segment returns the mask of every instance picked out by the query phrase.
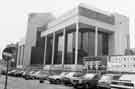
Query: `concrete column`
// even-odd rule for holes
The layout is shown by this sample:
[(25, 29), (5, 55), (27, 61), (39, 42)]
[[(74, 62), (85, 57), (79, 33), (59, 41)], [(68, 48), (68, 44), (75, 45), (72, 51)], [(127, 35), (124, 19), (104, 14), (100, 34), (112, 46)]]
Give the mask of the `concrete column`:
[(95, 30), (95, 56), (97, 56), (98, 46), (98, 27), (96, 25)]
[(23, 63), (24, 59), (24, 51), (25, 45), (23, 45), (22, 48), (22, 58), (21, 65), (25, 64)]
[(63, 39), (64, 43), (63, 41), (63, 46), (62, 59), (62, 64), (64, 68), (64, 64), (65, 54), (65, 48), (66, 36), (66, 28), (64, 28), (63, 33)]
[(45, 38), (45, 42), (44, 55), (44, 64), (46, 64), (46, 56), (47, 44), (47, 35)]
[(54, 60), (55, 52), (55, 31), (53, 34), (53, 41), (52, 54), (52, 64), (54, 64)]
[(78, 62), (78, 40), (79, 28), (79, 23), (77, 21), (76, 26), (76, 34), (75, 47), (75, 64), (79, 63)]
[(20, 61), (19, 65), (22, 65), (22, 61), (23, 55), (23, 45), (21, 45), (20, 48)]
[(20, 57), (21, 56), (20, 53), (20, 47), (18, 45), (18, 49), (17, 58), (17, 65), (19, 65)]

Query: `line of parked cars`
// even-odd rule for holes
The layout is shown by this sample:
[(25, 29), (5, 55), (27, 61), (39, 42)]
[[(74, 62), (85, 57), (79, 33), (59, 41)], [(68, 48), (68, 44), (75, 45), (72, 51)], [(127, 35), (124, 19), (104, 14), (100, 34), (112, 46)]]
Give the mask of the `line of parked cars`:
[[(50, 71), (40, 70), (24, 70), (26, 71), (22, 70), (14, 69), (12, 71), (11, 69), (8, 73), (9, 76), (21, 77), (27, 80), (32, 79), (36, 80), (35, 79), (40, 81), (40, 83), (43, 83), (45, 79), (46, 80), (50, 82), (50, 84), (59, 84), (70, 85), (77, 89), (81, 88), (84, 89), (91, 89), (89, 88), (95, 89), (93, 88), (100, 89), (135, 89), (135, 74), (123, 74), (107, 73), (102, 74), (100, 73), (92, 73), (76, 72), (62, 72), (58, 73)], [(2, 73), (3, 74), (5, 74), (4, 70)]]

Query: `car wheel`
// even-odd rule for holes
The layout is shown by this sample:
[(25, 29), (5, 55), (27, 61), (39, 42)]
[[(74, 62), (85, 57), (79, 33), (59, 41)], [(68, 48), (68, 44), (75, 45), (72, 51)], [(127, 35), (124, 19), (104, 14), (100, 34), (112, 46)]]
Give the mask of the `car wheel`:
[(44, 83), (44, 80), (39, 80), (40, 83)]
[(52, 84), (53, 84), (53, 81), (49, 80), (49, 83)]
[(72, 86), (76, 89), (78, 88), (76, 85)]
[(29, 80), (29, 77), (27, 76), (26, 75), (25, 80)]
[(87, 83), (86, 82), (85, 87), (87, 89), (89, 89), (89, 84)]
[(32, 80), (35, 80), (35, 77), (32, 77)]
[(61, 84), (61, 80), (60, 79), (56, 79), (56, 84)]

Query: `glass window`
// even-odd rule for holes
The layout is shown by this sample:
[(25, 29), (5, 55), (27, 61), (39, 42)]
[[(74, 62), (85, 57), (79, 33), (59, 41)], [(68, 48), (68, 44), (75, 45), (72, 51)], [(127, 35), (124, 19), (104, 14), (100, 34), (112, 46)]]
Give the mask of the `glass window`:
[(62, 53), (64, 46), (63, 45), (64, 39), (62, 38), (64, 38), (63, 34), (60, 34), (56, 35), (55, 48), (55, 53), (54, 64), (61, 64), (62, 62)]
[(47, 36), (47, 43), (46, 56), (46, 64), (51, 64), (52, 60), (52, 49), (53, 41), (53, 37), (51, 36)]
[(99, 32), (98, 33), (98, 49), (97, 53), (98, 51), (97, 55), (100, 56), (108, 55), (108, 43), (109, 35), (107, 33)]
[(100, 33), (98, 33), (98, 46), (97, 51), (98, 49), (97, 54), (98, 56), (102, 56), (103, 44), (103, 35)]
[(67, 32), (66, 37), (66, 48), (65, 57), (64, 64), (74, 64), (75, 62), (75, 32)]
[(92, 29), (84, 28), (85, 29), (80, 29), (79, 34), (79, 42), (78, 57), (78, 64), (82, 64), (83, 62), (83, 57), (92, 56), (94, 56), (95, 50), (95, 34)]

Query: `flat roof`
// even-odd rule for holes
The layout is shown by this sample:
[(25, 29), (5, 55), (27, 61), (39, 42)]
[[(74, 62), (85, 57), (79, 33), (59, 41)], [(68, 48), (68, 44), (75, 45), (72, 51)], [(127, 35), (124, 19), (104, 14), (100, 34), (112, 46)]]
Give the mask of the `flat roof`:
[(78, 6), (87, 8), (88, 9), (101, 13), (105, 15), (110, 16), (112, 15), (112, 13), (105, 11), (102, 10), (94, 7), (90, 5), (82, 3), (81, 2)]

